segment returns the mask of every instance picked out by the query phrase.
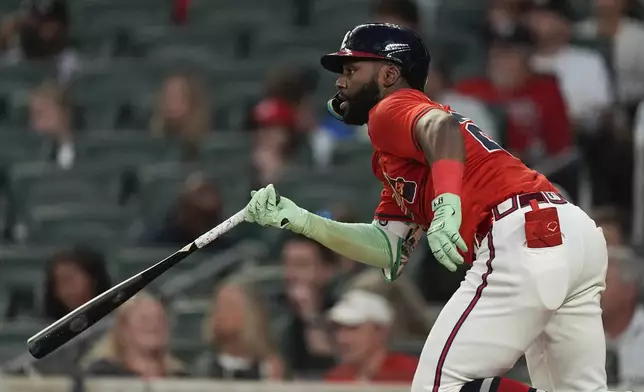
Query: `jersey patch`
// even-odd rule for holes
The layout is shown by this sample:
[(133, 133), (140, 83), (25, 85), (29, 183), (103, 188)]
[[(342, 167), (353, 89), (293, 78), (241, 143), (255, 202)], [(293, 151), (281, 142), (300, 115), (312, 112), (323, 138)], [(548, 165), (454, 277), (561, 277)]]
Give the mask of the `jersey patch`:
[(405, 202), (408, 204), (413, 204), (416, 198), (417, 191), (418, 187), (416, 182), (406, 180), (402, 177), (393, 178), (389, 176), (383, 171), (384, 176), (393, 191), (393, 196), (399, 206), (404, 212), (407, 208)]

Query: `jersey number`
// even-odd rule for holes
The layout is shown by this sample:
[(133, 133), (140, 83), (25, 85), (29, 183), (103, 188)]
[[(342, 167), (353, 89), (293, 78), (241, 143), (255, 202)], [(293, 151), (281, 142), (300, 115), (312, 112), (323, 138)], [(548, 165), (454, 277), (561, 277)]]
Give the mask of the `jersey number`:
[(456, 112), (452, 111), (450, 113), (457, 119), (460, 124), (465, 124), (465, 128), (473, 137), (477, 139), (484, 148), (489, 152), (501, 151), (505, 151), (502, 147), (481, 130), (472, 120), (463, 116)]

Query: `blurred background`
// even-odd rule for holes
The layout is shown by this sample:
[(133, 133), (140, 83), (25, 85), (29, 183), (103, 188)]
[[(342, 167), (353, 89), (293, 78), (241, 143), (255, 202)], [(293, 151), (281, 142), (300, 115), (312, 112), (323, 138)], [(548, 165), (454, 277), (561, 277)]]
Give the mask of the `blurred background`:
[[(367, 390), (408, 390), (423, 342), (441, 308), (458, 286), (465, 272), (450, 273), (434, 261), (424, 242), (415, 253), (403, 277), (387, 285), (378, 271), (342, 258), (307, 238), (244, 223), (176, 267), (146, 291), (51, 356), (36, 362), (26, 352), (25, 341), (33, 333), (96, 295), (174, 252), (248, 203), (250, 190), (271, 183), (304, 208), (342, 222), (370, 222), (382, 187), (371, 173), (371, 149), (365, 127), (348, 127), (326, 114), (325, 103), (334, 92), (335, 77), (318, 66), (321, 54), (337, 50), (347, 29), (368, 21), (393, 22), (414, 29), (425, 38), (433, 58), (426, 91), (430, 97), (463, 113), (527, 164), (549, 176), (569, 198), (591, 214), (603, 228), (611, 251), (606, 290), (602, 303), (608, 346), (607, 370), (610, 384), (644, 392), (644, 281), (644, 85), (644, 1), (633, 0), (1, 0), (0, 13), (0, 391), (229, 390), (300, 390), (302, 380), (321, 390)], [(525, 362), (521, 360), (507, 376), (527, 382)]]

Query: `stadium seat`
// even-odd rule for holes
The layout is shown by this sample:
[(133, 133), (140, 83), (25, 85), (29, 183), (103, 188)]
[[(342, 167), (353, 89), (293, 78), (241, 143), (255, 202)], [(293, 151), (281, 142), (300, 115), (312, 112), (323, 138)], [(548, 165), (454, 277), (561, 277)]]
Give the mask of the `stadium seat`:
[(214, 122), (213, 126), (217, 129), (226, 129), (236, 131), (242, 131), (244, 127), (247, 115), (252, 106), (261, 98), (264, 92), (262, 84), (256, 81), (249, 81), (245, 82), (231, 82), (220, 85), (213, 91), (214, 101)]
[(19, 356), (26, 352), (26, 340), (47, 325), (34, 321), (19, 321), (5, 324), (0, 327), (0, 363), (3, 363)]
[(213, 26), (248, 26), (253, 27), (262, 32), (269, 28), (287, 24), (291, 21), (291, 13), (288, 7), (290, 0), (277, 0), (269, 2), (258, 2), (250, 0), (192, 0), (189, 12), (189, 17), (190, 23), (194, 25)]
[[(118, 271), (116, 275), (118, 278), (118, 283), (150, 267), (174, 253), (179, 249), (172, 247), (149, 247), (133, 246), (131, 247), (126, 247), (111, 253), (111, 258), (117, 266)], [(154, 282), (152, 286), (157, 289), (166, 282), (181, 273), (192, 269), (208, 258), (209, 255), (203, 254), (194, 254), (177, 265), (169, 272)]]
[[(41, 301), (44, 294), (45, 268), (47, 260), (60, 248), (53, 246), (49, 247), (43, 246), (34, 246), (6, 245), (0, 247), (0, 288), (0, 295), (7, 304), (12, 301), (14, 315), (39, 315), (41, 311)], [(12, 316), (5, 313), (1, 316)]]
[(436, 12), (437, 14), (435, 19), (438, 23), (433, 29), (434, 32), (438, 33), (445, 29), (453, 29), (456, 25), (464, 30), (475, 31), (482, 31), (486, 20), (486, 11), (487, 3), (474, 0), (441, 0)]
[(39, 204), (56, 202), (93, 201), (103, 201), (116, 203), (120, 190), (121, 173), (113, 166), (101, 163), (79, 165), (70, 170), (64, 170), (48, 162), (33, 162), (11, 166), (9, 173), (9, 181), (12, 198), (16, 208), (33, 204)]
[(111, 162), (115, 164), (120, 163), (122, 167), (134, 167), (146, 162), (153, 162), (164, 159), (171, 158), (177, 158), (181, 155), (179, 147), (173, 140), (154, 137), (147, 131), (119, 131), (93, 132), (79, 141), (79, 161), (84, 162)]
[(113, 242), (127, 237), (128, 226), (132, 224), (132, 214), (123, 208), (112, 204), (101, 204), (96, 202), (84, 204), (77, 203), (69, 204), (43, 205), (35, 206), (29, 209), (26, 220), (29, 239), (41, 243), (90, 243)]
[(40, 161), (47, 158), (48, 148), (46, 141), (41, 136), (22, 127), (2, 127), (0, 130), (0, 165), (7, 166), (11, 164), (22, 163), (33, 161)]
[(204, 343), (204, 336), (208, 327), (208, 320), (205, 319), (208, 315), (208, 307), (209, 303), (206, 303), (205, 306), (194, 307), (189, 309), (184, 309), (178, 308), (172, 309), (173, 321), (172, 336), (181, 339), (188, 339), (195, 343)]

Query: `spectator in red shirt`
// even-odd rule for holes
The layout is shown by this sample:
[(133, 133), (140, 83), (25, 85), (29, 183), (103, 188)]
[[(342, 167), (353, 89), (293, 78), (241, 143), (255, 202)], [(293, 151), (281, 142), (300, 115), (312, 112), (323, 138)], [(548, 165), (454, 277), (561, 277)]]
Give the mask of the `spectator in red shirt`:
[(418, 363), (418, 358), (412, 356), (390, 352), (388, 348), (389, 337), (394, 315), (393, 310), (385, 298), (375, 293), (362, 290), (352, 290), (345, 294), (340, 300), (329, 312), (329, 318), (336, 325), (335, 337), (339, 352), (340, 364), (325, 375), (325, 380), (331, 382), (354, 382), (359, 381), (377, 383), (411, 383)]
[(532, 50), (532, 40), (528, 32), (521, 28), (517, 28), (507, 35), (497, 34), (492, 39), (488, 53), (487, 76), (463, 81), (455, 88), (460, 92), (480, 99), (490, 104), (499, 105), (507, 112), (507, 131), (505, 147), (528, 164), (533, 164), (544, 157), (551, 156), (563, 151), (573, 143), (572, 131), (565, 104), (556, 77), (537, 74), (530, 69), (529, 62)]

